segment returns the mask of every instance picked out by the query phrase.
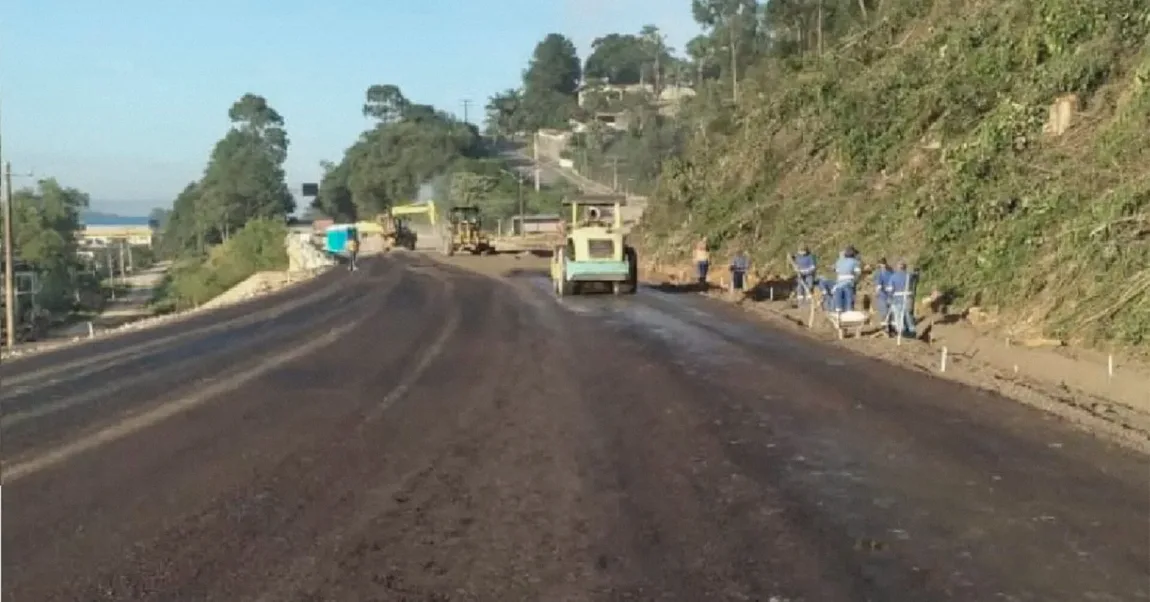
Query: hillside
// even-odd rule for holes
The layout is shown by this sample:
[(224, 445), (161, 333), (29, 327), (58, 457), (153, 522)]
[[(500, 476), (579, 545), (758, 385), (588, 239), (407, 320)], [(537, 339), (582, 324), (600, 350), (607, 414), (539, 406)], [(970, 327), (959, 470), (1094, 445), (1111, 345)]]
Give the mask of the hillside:
[(786, 275), (785, 254), (806, 243), (821, 257), (833, 257), (845, 244), (855, 244), (866, 260), (906, 258), (923, 270), (923, 294), (935, 288), (952, 294), (960, 306), (979, 305), (1013, 328), (1095, 345), (1150, 347), (1150, 47), (1150, 15), (1139, 0), (1005, 0), (956, 0), (944, 2), (884, 2), (867, 23), (818, 54), (760, 60), (740, 87), (738, 108), (700, 127), (682, 155), (666, 163), (642, 233), (646, 253), (669, 258), (687, 250), (691, 239), (704, 235), (723, 248), (745, 244), (761, 267)]

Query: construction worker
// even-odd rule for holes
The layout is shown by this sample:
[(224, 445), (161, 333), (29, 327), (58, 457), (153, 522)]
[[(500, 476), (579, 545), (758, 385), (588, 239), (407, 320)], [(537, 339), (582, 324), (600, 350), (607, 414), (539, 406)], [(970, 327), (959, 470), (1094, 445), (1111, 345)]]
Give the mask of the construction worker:
[(862, 267), (857, 255), (857, 250), (852, 246), (848, 246), (842, 253), (835, 264), (835, 282), (832, 290), (834, 302), (834, 311), (841, 312), (851, 311), (854, 307), (857, 279), (861, 275)]
[(746, 276), (750, 266), (750, 260), (744, 249), (738, 249), (734, 256), (732, 257), (729, 268), (731, 272), (732, 282), (732, 291), (739, 294), (745, 290), (746, 280)]
[(358, 237), (354, 233), (350, 233), (345, 245), (345, 249), (349, 258), (348, 270), (353, 271), (357, 270), (357, 259), (359, 247)]
[(886, 258), (881, 258), (878, 263), (874, 271), (875, 297), (874, 309), (880, 320), (885, 322), (888, 316), (888, 311), (890, 306), (891, 292), (889, 285), (889, 280), (892, 270)]
[(916, 338), (916, 327), (914, 313), (914, 292), (917, 276), (909, 270), (906, 261), (899, 261), (895, 270), (890, 273), (887, 282), (891, 290), (891, 303), (890, 307), (892, 318), (887, 331), (894, 336), (900, 330), (903, 337)]
[(707, 277), (710, 265), (709, 251), (705, 237), (697, 242), (694, 249), (693, 258), (697, 272), (697, 281), (700, 286), (705, 288), (707, 285)]
[(796, 285), (796, 297), (800, 303), (813, 298), (815, 283), (815, 276), (817, 269), (816, 259), (807, 246), (802, 246), (797, 254), (793, 256), (794, 266), (798, 273)]

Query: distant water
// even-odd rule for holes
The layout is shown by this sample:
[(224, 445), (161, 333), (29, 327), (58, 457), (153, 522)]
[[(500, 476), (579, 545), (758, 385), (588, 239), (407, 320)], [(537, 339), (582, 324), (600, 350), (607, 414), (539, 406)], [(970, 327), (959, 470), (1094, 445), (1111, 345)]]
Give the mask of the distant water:
[(149, 225), (149, 217), (120, 216), (110, 215), (83, 215), (80, 220), (84, 225), (99, 226), (145, 226)]

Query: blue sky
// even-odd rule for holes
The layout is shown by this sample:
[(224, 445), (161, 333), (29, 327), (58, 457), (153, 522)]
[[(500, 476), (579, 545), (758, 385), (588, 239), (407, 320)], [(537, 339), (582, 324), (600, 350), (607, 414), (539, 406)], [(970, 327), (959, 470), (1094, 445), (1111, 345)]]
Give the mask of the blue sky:
[(651, 22), (663, 29), (670, 43), (679, 48), (698, 31), (690, 16), (690, 0), (328, 0), (324, 2), (293, 0), (113, 0), (0, 0), (0, 94), (4, 160), (12, 160), (15, 171), (55, 177), (92, 195), (94, 209), (135, 214), (169, 203), (182, 187), (199, 176), (213, 144), (227, 131), (227, 107), (246, 91), (264, 95), (285, 116), (292, 145), (287, 167), (290, 186), (317, 179), (320, 159), (336, 160), (368, 123), (359, 115), (364, 90), (373, 83), (397, 83), (407, 96), (462, 115), (462, 99), (471, 99), (471, 121), (479, 122), (486, 99), (496, 91), (516, 86), (534, 46), (546, 33), (559, 32), (572, 37), (584, 57), (591, 40), (604, 33), (634, 31)]

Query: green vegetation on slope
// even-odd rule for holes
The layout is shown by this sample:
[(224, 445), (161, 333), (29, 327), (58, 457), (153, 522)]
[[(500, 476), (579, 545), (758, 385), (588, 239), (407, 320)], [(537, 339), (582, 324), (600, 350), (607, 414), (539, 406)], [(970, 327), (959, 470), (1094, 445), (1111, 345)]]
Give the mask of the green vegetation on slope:
[[(709, 134), (696, 137), (682, 158), (667, 165), (646, 229), (651, 247), (682, 246), (687, 237), (707, 235), (717, 242), (749, 245), (759, 259), (782, 269), (783, 254), (807, 242), (827, 256), (851, 242), (870, 255), (909, 256), (924, 272), (926, 283), (1063, 337), (1096, 343), (1108, 340), (1127, 345), (1150, 344), (1150, 252), (1147, 209), (1150, 204), (1150, 51), (1147, 47), (1150, 19), (1138, 0), (1099, 0), (1088, 7), (1073, 0), (928, 2), (887, 2), (823, 52), (778, 52), (757, 62), (741, 89), (737, 109), (710, 122)], [(1070, 106), (1074, 124), (1063, 135), (1044, 131), (1057, 100)]]
[(205, 257), (189, 257), (178, 260), (167, 276), (156, 299), (156, 306), (159, 311), (185, 310), (206, 302), (239, 284), (257, 272), (288, 269), (288, 258), (284, 242), (288, 232), (287, 227), (283, 220), (258, 218), (247, 222), (241, 230), (222, 243), (211, 248)]

